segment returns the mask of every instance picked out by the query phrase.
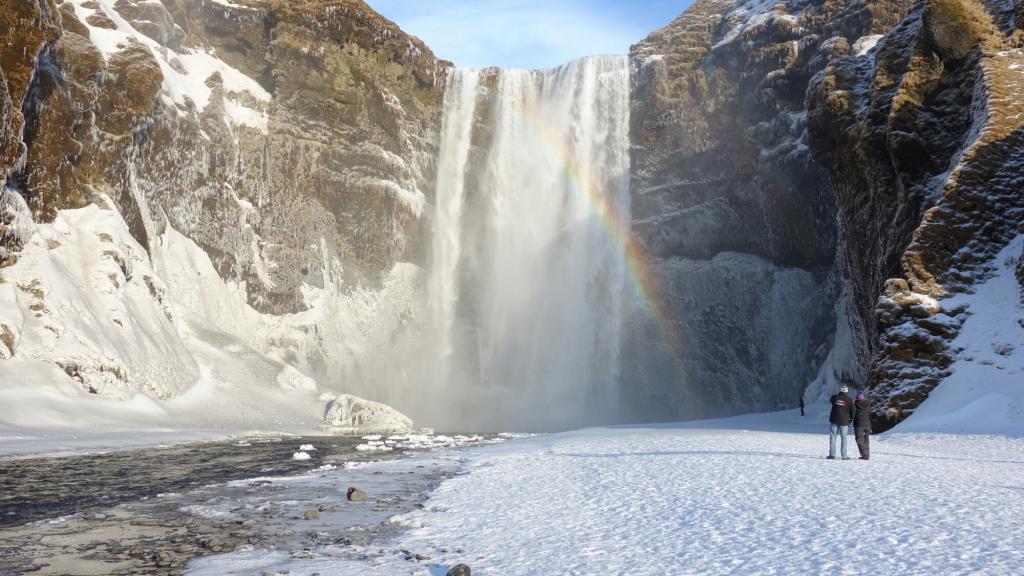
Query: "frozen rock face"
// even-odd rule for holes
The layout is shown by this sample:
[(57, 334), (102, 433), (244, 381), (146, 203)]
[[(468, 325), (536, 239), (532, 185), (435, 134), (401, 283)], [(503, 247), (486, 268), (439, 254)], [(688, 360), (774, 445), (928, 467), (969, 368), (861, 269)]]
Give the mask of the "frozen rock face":
[[(34, 75), (37, 56), (56, 41), (60, 34), (60, 20), (53, 0), (32, 0), (7, 4), (0, 12), (0, 28), (4, 41), (0, 55), (0, 168), (0, 182), (5, 181), (8, 168), (20, 162), (26, 150), (21, 136), (26, 125), (21, 106)], [(0, 227), (0, 243), (5, 231)]]
[(840, 260), (851, 298), (855, 333), (871, 370), (854, 383), (874, 389), (877, 426), (882, 430), (909, 416), (935, 386), (945, 379), (959, 351), (949, 345), (972, 312), (967, 300), (952, 297), (970, 291), (994, 271), (993, 257), (1019, 233), (1024, 216), (1024, 197), (1019, 193), (1024, 182), (1024, 120), (1022, 35), (1004, 6), (965, 0), (933, 0), (920, 5), (886, 35), (870, 55), (837, 59), (813, 81), (808, 94), (810, 144), (830, 175), (839, 210)]
[[(0, 285), (19, 286), (15, 303), (31, 319), (33, 304), (21, 284), (48, 296), (71, 276), (36, 273), (60, 248), (46, 245), (51, 224), (74, 238), (84, 234), (129, 243), (115, 230), (92, 230), (85, 221), (61, 222), (61, 213), (99, 205), (110, 223), (123, 222), (135, 256), (151, 262), (152, 272), (118, 279), (114, 290), (130, 289), (152, 277), (154, 287), (132, 295), (128, 305), (169, 309), (168, 326), (150, 327), (179, 341), (166, 346), (186, 348), (198, 325), (233, 335), (256, 350), (301, 371), (280, 386), (304, 390), (319, 385), (368, 393), (374, 382), (356, 376), (378, 371), (378, 356), (414, 325), (416, 294), (422, 282), (417, 266), (425, 265), (428, 204), (433, 198), (435, 148), (446, 64), (421, 44), (356, 0), (206, 2), (197, 0), (26, 0), (0, 7), (0, 28), (6, 41), (0, 49), (0, 170), (6, 198), (0, 208)], [(128, 365), (155, 351), (79, 342), (71, 329), (58, 334), (52, 346), (24, 347), (37, 336), (10, 326), (0, 329), (5, 357), (19, 352), (64, 366), (63, 354), (77, 349), (75, 377), (90, 391), (122, 398), (133, 389), (173, 396), (198, 377), (186, 351), (175, 350), (185, 369), (167, 370), (173, 385)], [(115, 382), (91, 386), (86, 375), (112, 365)], [(95, 257), (121, 268), (132, 267), (125, 254), (107, 255), (102, 251)], [(44, 302), (40, 306), (68, 319), (72, 313)]]
[(341, 394), (328, 403), (324, 419), (323, 429), (334, 433), (357, 434), (404, 434), (413, 430), (413, 422), (408, 417), (387, 405), (367, 400), (346, 394)]
[[(634, 240), (648, 256), (661, 297), (652, 316), (639, 309), (632, 316), (623, 373), (635, 376), (640, 415), (661, 418), (714, 415), (793, 406), (808, 383), (817, 377), (830, 353), (847, 314), (840, 302), (843, 289), (837, 258), (836, 209), (825, 172), (815, 163), (807, 142), (805, 96), (809, 80), (832, 61), (868, 44), (862, 38), (887, 32), (909, 10), (910, 2), (780, 2), (700, 0), (675, 21), (632, 47), (632, 216)], [(835, 365), (824, 369), (851, 373), (857, 366)]]
[[(198, 378), (198, 366), (178, 334), (178, 320), (161, 281), (143, 247), (129, 234), (125, 223), (110, 205), (94, 204), (82, 209), (61, 211), (52, 223), (33, 225), (21, 249), (19, 264), (5, 269), (0, 292), (0, 349), (0, 358), (36, 359), (54, 363), (87, 392), (126, 401), (139, 391), (164, 399), (179, 395)], [(1, 202), (15, 204), (23, 201), (11, 191), (3, 190)], [(24, 221), (31, 218), (22, 202)]]
[(420, 44), (358, 2), (256, 3), (172, 2), (150, 3), (67, 1), (60, 8), (64, 30), (59, 39), (39, 51), (33, 82), (21, 108), (30, 114), (23, 139), (28, 149), (25, 165), (11, 174), (41, 221), (51, 220), (57, 209), (84, 206), (96, 191), (110, 191), (143, 245), (169, 223), (210, 253), (223, 277), (246, 282), (250, 303), (261, 311), (280, 313), (303, 310), (302, 284), (322, 285), (326, 274), (344, 274), (347, 281), (374, 284), (398, 261), (420, 258), (423, 208), (431, 191), (433, 143), (444, 67)]

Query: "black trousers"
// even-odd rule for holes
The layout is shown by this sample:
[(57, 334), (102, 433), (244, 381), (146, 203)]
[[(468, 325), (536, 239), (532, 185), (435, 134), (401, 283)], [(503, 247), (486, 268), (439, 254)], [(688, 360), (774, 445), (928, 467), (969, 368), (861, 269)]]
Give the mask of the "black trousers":
[(871, 432), (869, 428), (855, 428), (855, 439), (861, 458), (868, 459), (870, 450), (869, 443), (870, 434)]

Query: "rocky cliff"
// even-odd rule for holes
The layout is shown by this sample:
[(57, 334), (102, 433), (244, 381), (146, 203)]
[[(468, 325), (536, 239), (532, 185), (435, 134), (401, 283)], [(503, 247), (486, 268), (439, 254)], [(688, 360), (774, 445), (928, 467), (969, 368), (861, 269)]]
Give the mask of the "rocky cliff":
[(697, 415), (778, 408), (796, 403), (804, 388), (824, 370), (830, 379), (859, 377), (859, 365), (849, 359), (848, 308), (840, 260), (841, 242), (834, 196), (829, 193), (829, 174), (815, 161), (807, 133), (806, 90), (811, 79), (836, 59), (866, 52), (879, 35), (891, 29), (910, 10), (910, 1), (776, 3), (699, 0), (677, 20), (632, 47), (634, 93), (632, 98), (633, 220), (635, 239), (652, 259), (664, 294), (660, 313), (681, 336), (676, 351), (650, 345), (643, 319), (633, 324), (629, 373), (638, 373), (648, 394), (662, 397), (669, 414)]
[(909, 415), (945, 376), (958, 351), (951, 343), (969, 312), (968, 305), (943, 306), (943, 299), (970, 290), (996, 268), (993, 257), (1022, 230), (1021, 193), (1020, 90), (1020, 4), (934, 0), (925, 2), (699, 2), (670, 25), (633, 47), (633, 215), (636, 240), (652, 258), (667, 293), (661, 309), (683, 337), (678, 351), (659, 350), (644, 339), (643, 322), (634, 331), (634, 361), (638, 370), (658, 369), (641, 380), (684, 412), (693, 405), (700, 414), (730, 398), (742, 398), (740, 410), (791, 405), (807, 383), (810, 397), (823, 397), (843, 382), (873, 390), (878, 427), (888, 427)]
[[(369, 395), (409, 410), (423, 379), (414, 367), (424, 354), (427, 278), (438, 226), (433, 213), (443, 100), (450, 65), (358, 0), (20, 0), (0, 5), (0, 359), (0, 378), (49, 366), (82, 391), (123, 400), (140, 391), (172, 399), (202, 383), (276, 391), (324, 407), (321, 390)], [(699, 0), (679, 18), (634, 46), (630, 55), (630, 231), (646, 302), (627, 302), (621, 365), (614, 375), (629, 419), (703, 417), (794, 406), (799, 396), (822, 399), (842, 382), (873, 389), (878, 426), (890, 426), (911, 414), (966, 354), (957, 337), (971, 313), (971, 291), (1009, 264), (1024, 284), (1022, 265), (995, 259), (1020, 232), (1024, 213), (1024, 99), (1018, 97), (1024, 77), (1024, 4), (983, 0), (788, 0)], [(465, 156), (484, 163), (489, 135), (472, 133)], [(1013, 355), (1018, 335), (991, 344), (997, 355)], [(451, 176), (462, 185), (486, 170), (475, 164)], [(486, 127), (483, 105), (471, 124)]]
[(870, 371), (862, 382), (876, 394), (876, 421), (882, 429), (908, 416), (946, 376), (959, 351), (951, 344), (971, 310), (967, 303), (945, 304), (956, 294), (972, 292), (997, 266), (993, 257), (1020, 233), (1024, 215), (1024, 151), (1021, 130), (1024, 121), (1022, 35), (1010, 4), (955, 0), (934, 0), (920, 4), (881, 40), (871, 59), (838, 59), (813, 81), (808, 94), (811, 142), (822, 164), (830, 171), (833, 190), (838, 200), (844, 273), (853, 298), (858, 333), (867, 346)]
[[(0, 7), (0, 177), (5, 181), (0, 218), (0, 282), (9, 284), (2, 305), (22, 312), (5, 324), (6, 354), (56, 363), (91, 392), (124, 396), (136, 389), (171, 397), (199, 376), (186, 344), (193, 322), (221, 331), (278, 360), (294, 364), (323, 382), (338, 384), (360, 372), (375, 339), (392, 340), (416, 303), (408, 295), (422, 279), (402, 263), (426, 264), (428, 205), (433, 195), (435, 148), (447, 63), (358, 0), (261, 1), (149, 0), (19, 0)], [(69, 294), (68, 280), (90, 294), (104, 292), (103, 303), (84, 310), (100, 336), (79, 336), (67, 319), (79, 306)], [(90, 220), (61, 218), (90, 206), (118, 215), (129, 234), (90, 226)], [(159, 308), (157, 331), (183, 335), (153, 349), (145, 344), (149, 328), (133, 320), (136, 310)], [(75, 260), (105, 270), (100, 287), (64, 268)], [(177, 357), (159, 376), (150, 375), (134, 355)], [(39, 270), (38, 262), (53, 260), (57, 269)]]

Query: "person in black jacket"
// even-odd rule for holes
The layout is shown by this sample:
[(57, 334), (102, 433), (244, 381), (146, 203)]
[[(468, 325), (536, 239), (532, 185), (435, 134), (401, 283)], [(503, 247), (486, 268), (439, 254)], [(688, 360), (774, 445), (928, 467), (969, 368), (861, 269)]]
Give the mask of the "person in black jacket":
[(871, 432), (871, 406), (870, 401), (862, 391), (857, 397), (854, 403), (854, 424), (855, 438), (860, 454), (860, 459), (865, 460), (869, 460), (869, 439)]
[(838, 394), (830, 397), (831, 410), (830, 415), (830, 442), (828, 459), (835, 459), (836, 434), (839, 433), (841, 437), (841, 455), (843, 460), (848, 460), (847, 441), (848, 428), (853, 420), (855, 411), (853, 399), (848, 394), (848, 386), (842, 385)]
[(803, 395), (801, 395), (799, 401), (799, 405), (801, 416), (805, 416), (805, 403)]

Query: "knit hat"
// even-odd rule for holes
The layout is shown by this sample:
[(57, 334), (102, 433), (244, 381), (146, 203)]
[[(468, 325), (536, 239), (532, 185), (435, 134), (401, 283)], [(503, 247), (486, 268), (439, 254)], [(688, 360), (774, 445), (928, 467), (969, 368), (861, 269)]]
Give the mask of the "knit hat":
[(846, 385), (842, 385), (839, 390), (840, 392), (844, 393), (848, 392), (849, 389), (848, 388)]

